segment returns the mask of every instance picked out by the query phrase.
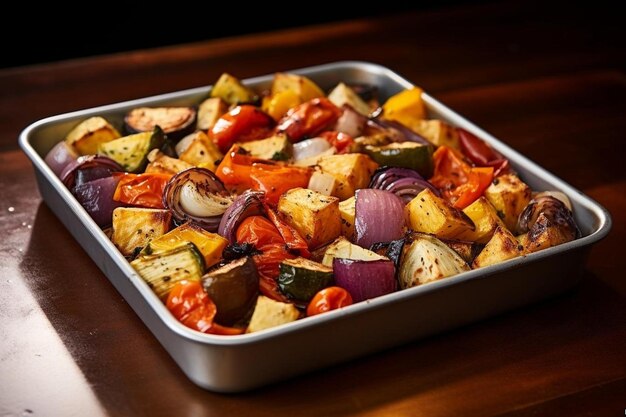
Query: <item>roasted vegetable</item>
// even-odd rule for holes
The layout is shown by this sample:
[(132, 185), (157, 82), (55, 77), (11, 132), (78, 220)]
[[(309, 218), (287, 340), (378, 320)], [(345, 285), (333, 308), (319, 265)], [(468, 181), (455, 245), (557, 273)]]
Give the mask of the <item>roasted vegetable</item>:
[(279, 269), (278, 284), (281, 291), (289, 298), (301, 303), (308, 303), (316, 293), (332, 284), (333, 280), (333, 269), (322, 264), (300, 257), (293, 259), (287, 259), (281, 262)]
[(202, 282), (205, 290), (217, 307), (216, 321), (229, 326), (240, 322), (248, 317), (252, 310), (257, 299), (259, 290), (259, 279), (255, 265), (253, 261), (250, 257), (243, 257), (227, 264), (217, 269), (210, 271), (202, 277)]
[(435, 237), (421, 233), (411, 235), (410, 243), (405, 244), (405, 252), (402, 258), (398, 275), (400, 287), (404, 289), (452, 276), (470, 269), (464, 260), (444, 243)]
[(268, 137), (272, 135), (272, 128), (274, 124), (274, 120), (268, 115), (258, 108), (251, 105), (241, 105), (234, 108), (227, 113), (221, 116), (209, 132), (209, 136), (222, 153), (228, 151), (235, 142), (247, 142)]
[(240, 144), (241, 148), (247, 151), (251, 156), (267, 160), (284, 161), (290, 160), (293, 155), (293, 146), (285, 135), (278, 135), (267, 138), (243, 143)]
[(70, 163), (74, 161), (78, 158), (78, 154), (74, 148), (64, 141), (60, 141), (45, 155), (45, 162), (56, 175), (59, 176), (65, 167)]
[(225, 335), (235, 335), (242, 334), (246, 329), (222, 326), (213, 321), (217, 312), (217, 308), (215, 304), (204, 290), (199, 282), (183, 280), (175, 284), (170, 291), (166, 302), (166, 306), (173, 316), (186, 326), (192, 329), (205, 333)]
[(125, 129), (130, 134), (145, 132), (152, 132), (158, 125), (169, 138), (176, 141), (193, 132), (195, 128), (196, 114), (195, 108), (189, 107), (164, 107), (156, 108), (142, 107), (131, 110), (125, 117)]
[(464, 241), (455, 239), (439, 239), (444, 243), (453, 250), (470, 266), (474, 260), (482, 250), (484, 247), (484, 245), (473, 242)]
[(455, 149), (460, 149), (458, 133), (455, 128), (440, 120), (433, 119), (431, 120), (418, 120), (408, 126), (413, 130), (425, 138), (430, 142), (436, 146), (446, 146)]
[(208, 232), (199, 226), (192, 223), (186, 223), (163, 235), (152, 240), (147, 244), (140, 255), (146, 255), (157, 254), (171, 250), (179, 246), (184, 245), (189, 242), (193, 243), (203, 256), (206, 267), (210, 267), (218, 263), (222, 257), (222, 253), (228, 242), (225, 238), (217, 234)]
[(514, 174), (505, 174), (494, 178), (491, 184), (486, 188), (484, 195), (488, 201), (492, 204), (501, 219), (509, 230), (515, 232), (519, 215), (529, 203), (531, 198), (531, 189)]
[(497, 227), (494, 234), (485, 247), (475, 259), (472, 264), (473, 269), (492, 265), (523, 255), (523, 246), (507, 228), (503, 225)]
[(293, 304), (276, 301), (262, 295), (258, 297), (255, 309), (248, 326), (247, 333), (252, 333), (274, 327), (294, 321), (299, 318), (299, 312)]
[(209, 138), (203, 131), (198, 131), (183, 138), (176, 146), (176, 151), (180, 159), (192, 165), (208, 169), (212, 171), (216, 171), (216, 162), (222, 159), (223, 155), (214, 143)]
[(355, 198), (355, 241), (358, 245), (368, 248), (373, 244), (379, 242), (387, 242), (398, 239), (402, 237), (405, 225), (404, 212), (404, 204), (402, 200), (394, 194), (388, 191), (373, 189), (361, 189), (356, 191)]
[(207, 131), (212, 128), (220, 117), (228, 111), (228, 104), (219, 97), (213, 97), (205, 100), (201, 103), (198, 109), (197, 122), (197, 128), (203, 131)]
[(357, 189), (366, 188), (369, 183), (371, 176), (379, 165), (366, 155), (360, 154), (345, 154), (343, 155), (335, 155), (322, 157), (318, 164), (322, 171), (335, 177), (338, 182), (334, 195), (342, 200), (352, 197)]
[(103, 228), (111, 225), (113, 211), (115, 208), (123, 206), (124, 204), (114, 201), (113, 197), (121, 176), (116, 175), (106, 177), (97, 179), (77, 185), (72, 189), (72, 193), (83, 207), (97, 224)]
[(519, 216), (518, 231), (525, 234), (519, 239), (526, 252), (535, 252), (553, 246), (568, 242), (579, 236), (580, 232), (574, 220), (572, 213), (562, 201), (548, 194), (544, 194), (533, 199)]
[(354, 302), (358, 302), (395, 292), (397, 288), (397, 283), (395, 277), (395, 270), (393, 262), (389, 259), (373, 260), (369, 261), (338, 258), (333, 258), (333, 269), (337, 285), (347, 290), (350, 294)]
[(236, 78), (227, 73), (223, 73), (213, 87), (209, 96), (216, 98), (220, 98), (227, 103), (236, 105), (246, 103), (252, 103), (257, 100), (257, 96), (251, 89), (245, 86)]
[(383, 117), (388, 120), (394, 120), (406, 126), (410, 126), (418, 120), (426, 118), (426, 108), (422, 99), (422, 89), (415, 87), (411, 89), (404, 90), (388, 99), (383, 106)]
[(461, 211), (449, 205), (446, 201), (436, 195), (427, 187), (412, 200), (407, 205), (405, 209), (408, 219), (409, 227), (414, 231), (433, 234), (441, 238), (455, 238), (460, 235), (475, 230), (473, 222)]
[(113, 212), (113, 218), (112, 222), (113, 232), (111, 240), (124, 256), (130, 257), (137, 253), (152, 240), (168, 232), (170, 228), (171, 218), (171, 213), (167, 210), (143, 208), (132, 208), (118, 207)]
[(382, 146), (366, 146), (365, 151), (371, 158), (381, 166), (385, 166), (407, 168), (414, 170), (424, 177), (431, 177), (433, 170), (433, 146), (412, 142), (403, 142), (401, 143), (394, 143)]
[(204, 266), (203, 257), (191, 242), (168, 251), (157, 254), (141, 256), (131, 262), (131, 265), (150, 287), (158, 297), (162, 298), (166, 296), (174, 285), (178, 282), (183, 280), (192, 281), (199, 281), (204, 273)]
[(348, 291), (340, 287), (333, 286), (325, 288), (318, 292), (312, 299), (308, 305), (306, 311), (308, 317), (350, 305), (353, 303), (352, 297)]
[(355, 209), (356, 201), (355, 197), (352, 197), (339, 203), (339, 208), (341, 219), (342, 236), (345, 236), (349, 241), (354, 241), (355, 231)]
[(464, 209), (463, 212), (465, 214), (471, 219), (475, 226), (475, 230), (467, 230), (455, 237), (458, 239), (486, 244), (491, 238), (496, 230), (500, 226), (504, 226), (504, 224), (496, 212), (493, 206), (489, 203), (485, 197), (481, 197)]
[(342, 111), (326, 98), (321, 97), (307, 101), (291, 109), (279, 121), (276, 128), (276, 132), (282, 134), (286, 134), (292, 142), (297, 142), (308, 137), (313, 137), (317, 134), (333, 126), (342, 114)]
[(276, 73), (271, 87), (271, 96), (288, 91), (295, 93), (301, 102), (305, 102), (315, 98), (322, 97), (324, 96), (323, 91), (312, 81), (307, 77), (299, 75), (286, 73)]
[(217, 231), (222, 216), (234, 199), (229, 195), (221, 181), (209, 170), (202, 168), (191, 168), (175, 175), (168, 183), (163, 192), (163, 203), (171, 212), (178, 225), (187, 221), (193, 221), (208, 231), (212, 232)]
[(118, 185), (113, 196), (114, 200), (127, 205), (149, 208), (155, 208), (160, 209), (164, 208), (163, 203), (163, 191), (172, 175), (151, 173), (137, 174), (130, 174), (126, 173), (120, 177)]
[(328, 246), (323, 257), (322, 263), (327, 266), (332, 266), (334, 258), (338, 258), (356, 260), (372, 261), (381, 260), (387, 260), (387, 258), (369, 250), (351, 243), (343, 237), (341, 236)]
[(339, 200), (334, 197), (324, 195), (314, 191), (302, 188), (296, 188), (288, 191), (281, 196), (278, 205), (278, 211), (288, 224), (292, 226), (306, 241), (310, 248), (315, 248), (323, 245), (331, 241), (339, 236), (341, 232), (341, 219), (339, 211)]
[(329, 100), (338, 107), (343, 107), (344, 105), (348, 105), (357, 112), (364, 116), (368, 116), (370, 112), (370, 108), (368, 104), (356, 94), (352, 88), (343, 83), (339, 83), (328, 96)]
[(179, 159), (168, 156), (159, 150), (154, 148), (147, 156), (149, 162), (145, 170), (145, 173), (156, 173), (173, 175), (190, 168), (194, 166)]
[(320, 171), (315, 171), (312, 175), (309, 181), (307, 188), (318, 193), (329, 196), (335, 193), (338, 183), (335, 177), (329, 174), (324, 173)]
[(147, 132), (139, 133), (124, 137), (100, 144), (98, 152), (116, 161), (128, 172), (142, 172), (148, 163), (148, 154), (154, 149), (158, 149), (165, 145), (166, 141), (164, 133), (157, 125), (152, 132)]
[(92, 117), (85, 120), (72, 129), (65, 138), (65, 142), (75, 150), (80, 155), (91, 155), (97, 153), (100, 145), (118, 138), (122, 135), (108, 122), (103, 117)]

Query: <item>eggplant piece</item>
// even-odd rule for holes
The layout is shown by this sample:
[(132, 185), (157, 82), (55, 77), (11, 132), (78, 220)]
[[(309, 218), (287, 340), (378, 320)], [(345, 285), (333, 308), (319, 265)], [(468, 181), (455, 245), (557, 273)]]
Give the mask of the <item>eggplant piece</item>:
[(333, 269), (320, 263), (315, 262), (301, 257), (294, 259), (287, 259), (281, 262), (279, 266), (278, 286), (283, 293), (289, 298), (297, 302), (308, 303), (318, 291), (331, 285), (333, 281)]
[(155, 127), (159, 126), (168, 137), (174, 141), (178, 141), (195, 130), (196, 110), (191, 107), (162, 107), (158, 108), (140, 107), (132, 110), (127, 114), (124, 120), (124, 126), (126, 131), (130, 134), (152, 131)]
[(452, 276), (471, 269), (466, 262), (454, 251), (441, 241), (435, 237), (427, 234), (416, 233), (411, 235), (412, 243), (405, 245), (405, 252), (401, 261), (398, 277), (400, 287), (404, 289)]
[(202, 277), (202, 283), (205, 290), (218, 309), (215, 318), (218, 323), (229, 326), (239, 323), (248, 318), (253, 309), (258, 296), (259, 280), (255, 264), (251, 257), (246, 256), (209, 272)]

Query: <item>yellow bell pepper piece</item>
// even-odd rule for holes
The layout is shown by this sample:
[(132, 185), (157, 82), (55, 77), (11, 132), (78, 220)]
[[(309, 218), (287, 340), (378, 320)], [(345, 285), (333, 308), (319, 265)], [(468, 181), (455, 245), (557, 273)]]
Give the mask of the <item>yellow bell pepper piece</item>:
[(414, 87), (411, 89), (405, 90), (389, 98), (383, 106), (383, 117), (388, 120), (396, 121), (408, 127), (413, 125), (418, 121), (426, 118), (426, 109), (421, 96), (423, 91), (418, 87)]
[(298, 105), (302, 102), (299, 95), (294, 90), (285, 90), (264, 98), (261, 108), (273, 118), (278, 121), (289, 109)]

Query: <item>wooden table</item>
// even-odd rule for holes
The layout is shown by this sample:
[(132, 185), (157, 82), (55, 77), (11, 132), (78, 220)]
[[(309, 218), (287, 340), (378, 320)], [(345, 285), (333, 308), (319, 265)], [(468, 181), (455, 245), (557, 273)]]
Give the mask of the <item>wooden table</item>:
[[(195, 416), (256, 415), (326, 416), (371, 415), (441, 416), (622, 415), (626, 406), (626, 280), (622, 263), (626, 225), (625, 115), (626, 95), (624, 36), (618, 12), (524, 3), (523, 8), (511, 3), (461, 7), (293, 30), (2, 71), (0, 80), (0, 416), (191, 415)], [(48, 115), (212, 83), (224, 70), (243, 77), (345, 59), (374, 61), (393, 68), (466, 116), (604, 205), (613, 214), (613, 232), (592, 251), (582, 285), (569, 294), (467, 327), (242, 395), (219, 395), (202, 390), (190, 383), (149, 331), (40, 199), (29, 162), (17, 147), (17, 133), (29, 123)]]

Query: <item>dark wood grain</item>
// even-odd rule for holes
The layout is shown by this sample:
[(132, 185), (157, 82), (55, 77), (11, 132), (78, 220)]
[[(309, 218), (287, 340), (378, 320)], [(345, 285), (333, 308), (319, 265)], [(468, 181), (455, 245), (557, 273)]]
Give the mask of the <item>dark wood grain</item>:
[[(535, 19), (535, 8), (500, 3), (310, 28), (0, 72), (0, 338), (0, 415), (225, 415), (296, 416), (401, 415), (455, 416), (622, 415), (626, 406), (626, 283), (620, 260), (626, 235), (626, 175), (623, 171), (626, 81), (620, 31), (612, 14), (546, 6), (541, 19)], [(396, 69), (481, 126), (603, 204), (613, 214), (613, 232), (592, 251), (582, 284), (574, 292), (448, 333), (245, 394), (219, 395), (205, 391), (191, 384), (126, 303), (38, 196), (31, 165), (16, 147), (17, 134), (28, 122), (54, 113), (210, 83), (225, 69), (243, 77), (341, 59), (365, 59)]]

